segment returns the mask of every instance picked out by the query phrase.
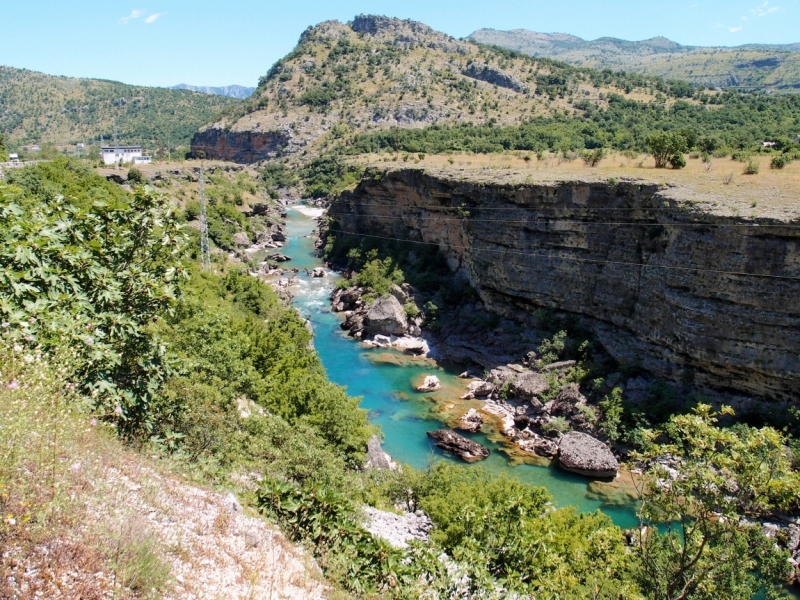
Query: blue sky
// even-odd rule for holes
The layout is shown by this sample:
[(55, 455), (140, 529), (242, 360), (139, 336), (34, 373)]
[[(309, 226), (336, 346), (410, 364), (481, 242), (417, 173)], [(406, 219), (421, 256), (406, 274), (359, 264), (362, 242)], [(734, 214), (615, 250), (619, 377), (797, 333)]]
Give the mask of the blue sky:
[(173, 85), (182, 82), (199, 85), (255, 85), (259, 76), (276, 60), (291, 50), (305, 27), (329, 19), (348, 21), (356, 14), (378, 14), (418, 20), (456, 37), (464, 37), (479, 28), (509, 29), (520, 28), (546, 32), (565, 32), (589, 39), (607, 36), (638, 40), (660, 35), (688, 45), (735, 45), (747, 43), (800, 43), (800, 0), (482, 0), (351, 0), (339, 1), (309, 0), (216, 1), (204, 0), (3, 0), (0, 64), (60, 75), (104, 78), (145, 85)]

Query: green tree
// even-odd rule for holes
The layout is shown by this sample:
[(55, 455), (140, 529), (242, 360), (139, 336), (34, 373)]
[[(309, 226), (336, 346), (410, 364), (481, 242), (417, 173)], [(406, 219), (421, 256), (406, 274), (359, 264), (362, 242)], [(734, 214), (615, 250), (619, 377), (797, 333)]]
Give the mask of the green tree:
[[(648, 465), (642, 482), (641, 526), (635, 551), (640, 561), (639, 583), (647, 595), (655, 600), (711, 599), (716, 598), (751, 600), (765, 585), (768, 598), (777, 597), (773, 587), (788, 573), (787, 553), (776, 549), (773, 541), (766, 538), (755, 520), (779, 510), (797, 506), (800, 478), (791, 469), (782, 434), (771, 428), (755, 429), (742, 426), (725, 430), (716, 426), (718, 414), (707, 405), (700, 404), (691, 414), (672, 417), (662, 431), (643, 430), (644, 449), (633, 458)], [(663, 465), (664, 457), (672, 457), (673, 467)], [(669, 443), (660, 443), (660, 436), (667, 436)], [(731, 409), (725, 407), (722, 414), (732, 414)]]
[(5, 136), (0, 132), (0, 162), (8, 161), (8, 149), (6, 143)]
[(675, 168), (679, 168), (686, 165), (682, 154), (688, 150), (686, 139), (682, 134), (670, 131), (659, 131), (651, 133), (647, 138), (646, 145), (649, 153), (654, 157), (656, 164), (656, 168), (664, 168), (669, 164)]
[[(173, 306), (177, 291), (175, 283), (182, 271), (179, 261), (185, 238), (173, 216), (169, 200), (141, 189), (131, 195), (118, 188), (111, 193), (105, 180), (75, 162), (62, 159), (14, 174), (15, 185), (0, 183), (0, 318), (11, 327), (25, 328), (28, 343), (69, 348), (75, 360), (73, 379), (92, 400), (97, 410), (129, 431), (147, 425), (148, 409), (160, 386), (172, 372), (165, 348), (158, 337), (149, 330), (149, 325)], [(64, 197), (62, 181), (82, 180), (88, 199)]]

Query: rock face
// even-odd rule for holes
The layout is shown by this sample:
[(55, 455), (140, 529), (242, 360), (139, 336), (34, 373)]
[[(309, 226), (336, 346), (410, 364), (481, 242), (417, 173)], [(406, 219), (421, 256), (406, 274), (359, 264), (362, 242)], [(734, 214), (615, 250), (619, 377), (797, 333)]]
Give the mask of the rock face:
[[(578, 315), (612, 356), (619, 361), (639, 361), (643, 369), (657, 376), (678, 381), (691, 371), (695, 385), (771, 399), (793, 401), (800, 393), (800, 228), (793, 218), (737, 217), (712, 206), (682, 199), (681, 190), (638, 181), (561, 181), (512, 184), (468, 175), (457, 178), (444, 171), (406, 167), (387, 167), (379, 176), (366, 176), (354, 190), (342, 194), (331, 209), (338, 229), (438, 244), (452, 269), (469, 281), (489, 311), (534, 324), (533, 312), (544, 305)], [(468, 208), (468, 217), (453, 219), (457, 207)], [(769, 274), (771, 279), (732, 273)], [(387, 205), (392, 207), (392, 219), (385, 218)], [(491, 218), (501, 212), (504, 219)]]
[(492, 67), (481, 61), (475, 61), (470, 64), (461, 72), (466, 76), (512, 90), (519, 93), (526, 93), (529, 89), (520, 79), (497, 68)]
[(526, 372), (513, 380), (510, 387), (512, 392), (518, 397), (525, 400), (532, 400), (549, 389), (549, 385), (543, 375), (535, 372)]
[(559, 450), (558, 454), (559, 466), (565, 470), (593, 478), (610, 478), (615, 477), (619, 469), (619, 463), (606, 444), (586, 434), (579, 432), (569, 432), (562, 437), (559, 443)]
[(489, 456), (489, 449), (476, 442), (468, 439), (449, 430), (434, 430), (426, 434), (437, 441), (436, 445), (444, 450), (453, 454), (468, 462), (474, 462), (485, 459)]
[(421, 386), (416, 387), (416, 391), (421, 392), (428, 392), (435, 391), (441, 389), (441, 384), (439, 379), (435, 376), (426, 376)]
[(199, 157), (201, 152), (204, 157), (241, 163), (251, 163), (269, 158), (286, 146), (289, 140), (289, 135), (283, 132), (275, 131), (260, 132), (256, 131), (233, 131), (215, 127), (211, 127), (194, 134), (191, 144), (192, 156)]
[(384, 335), (396, 335), (401, 336), (406, 332), (408, 325), (404, 308), (394, 296), (390, 295), (378, 299), (372, 305), (367, 312), (363, 322), (364, 331), (368, 334), (373, 335), (379, 334)]
[(365, 464), (365, 469), (376, 469), (395, 470), (398, 466), (392, 459), (389, 454), (383, 451), (380, 441), (377, 436), (373, 435), (370, 439), (367, 445), (367, 460)]

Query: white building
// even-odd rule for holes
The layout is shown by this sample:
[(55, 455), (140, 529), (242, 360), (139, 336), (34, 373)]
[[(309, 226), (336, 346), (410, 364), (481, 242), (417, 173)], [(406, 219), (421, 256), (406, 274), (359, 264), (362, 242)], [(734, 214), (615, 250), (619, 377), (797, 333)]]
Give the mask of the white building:
[(102, 159), (105, 165), (111, 165), (123, 163), (146, 164), (152, 161), (150, 156), (143, 155), (141, 146), (103, 146), (101, 149)]
[(18, 154), (14, 153), (10, 154), (9, 155), (9, 162), (14, 163), (18, 163), (20, 162)]

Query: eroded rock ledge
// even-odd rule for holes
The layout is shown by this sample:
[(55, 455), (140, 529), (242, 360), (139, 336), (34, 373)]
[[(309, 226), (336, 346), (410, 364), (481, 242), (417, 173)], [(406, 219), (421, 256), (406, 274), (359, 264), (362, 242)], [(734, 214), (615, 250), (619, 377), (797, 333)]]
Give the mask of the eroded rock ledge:
[(800, 232), (800, 220), (727, 216), (676, 197), (675, 191), (640, 181), (558, 181), (512, 184), (457, 172), (427, 172), (417, 167), (370, 170), (355, 190), (343, 194), (332, 207), (337, 229), (436, 244), (446, 254), (450, 268), (468, 280), (491, 311), (522, 321), (533, 321), (536, 308), (549, 307), (582, 316), (609, 353), (619, 361), (638, 364), (655, 375), (678, 381), (693, 376), (695, 385), (777, 400), (794, 400), (800, 390)]

